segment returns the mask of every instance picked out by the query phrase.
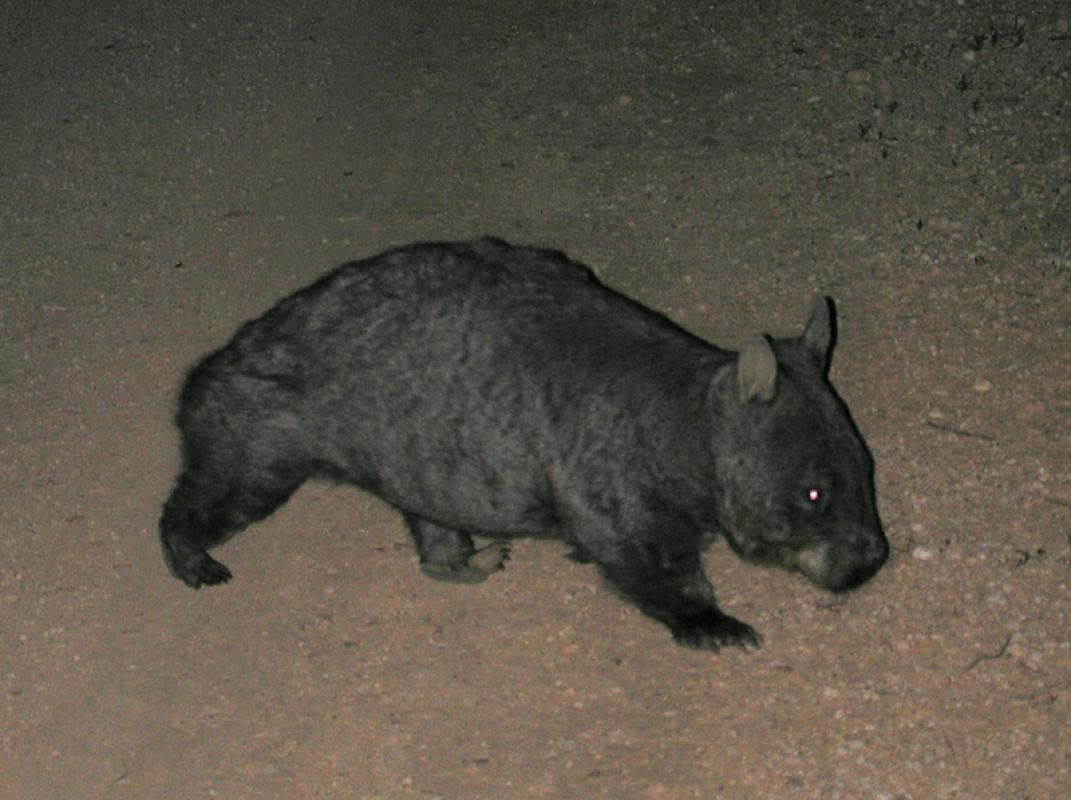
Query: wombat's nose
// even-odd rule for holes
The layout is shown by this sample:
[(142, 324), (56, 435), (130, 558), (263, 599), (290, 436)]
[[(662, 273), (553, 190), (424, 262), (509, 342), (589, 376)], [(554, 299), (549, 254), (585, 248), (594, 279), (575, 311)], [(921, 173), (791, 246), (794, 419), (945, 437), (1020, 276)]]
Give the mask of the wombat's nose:
[(844, 572), (838, 585), (831, 587), (836, 591), (846, 591), (854, 588), (864, 583), (876, 574), (884, 564), (889, 554), (889, 548), (888, 541), (880, 531), (875, 533), (868, 534), (865, 539), (865, 545), (857, 553), (856, 558), (852, 560), (850, 568)]
[(802, 572), (814, 582), (832, 591), (838, 592), (852, 589), (866, 582), (878, 571), (888, 558), (889, 549), (887, 540), (880, 531), (856, 531), (847, 536), (832, 538), (799, 552), (797, 565)]

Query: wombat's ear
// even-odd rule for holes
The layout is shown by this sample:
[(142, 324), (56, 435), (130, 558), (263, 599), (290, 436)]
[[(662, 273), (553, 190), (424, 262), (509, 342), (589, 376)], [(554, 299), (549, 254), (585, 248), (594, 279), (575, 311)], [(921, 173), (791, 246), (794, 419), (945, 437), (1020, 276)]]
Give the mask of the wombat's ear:
[(835, 310), (831, 298), (821, 295), (817, 295), (812, 302), (809, 320), (801, 337), (802, 342), (816, 364), (824, 374), (829, 367), (829, 358), (835, 337)]
[(746, 342), (739, 353), (736, 368), (736, 374), (739, 403), (744, 404), (754, 398), (764, 402), (771, 400), (776, 391), (777, 364), (774, 352), (764, 336), (756, 336)]

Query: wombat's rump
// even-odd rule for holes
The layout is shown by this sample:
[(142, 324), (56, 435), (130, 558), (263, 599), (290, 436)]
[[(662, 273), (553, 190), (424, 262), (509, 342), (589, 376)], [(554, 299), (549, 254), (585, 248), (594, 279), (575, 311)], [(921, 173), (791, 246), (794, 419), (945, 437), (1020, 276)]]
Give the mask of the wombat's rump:
[[(575, 559), (594, 562), (612, 585), (647, 614), (665, 624), (679, 642), (695, 647), (758, 646), (761, 638), (751, 627), (719, 611), (701, 564), (700, 551), (720, 532), (741, 556), (797, 570), (834, 591), (853, 587), (877, 572), (889, 553), (875, 507), (869, 451), (825, 377), (833, 335), (830, 302), (818, 297), (801, 338), (754, 337), (737, 353), (716, 348), (598, 282), (589, 270), (557, 252), (487, 240), (416, 244), (342, 266), (242, 327), (230, 342), (194, 367), (181, 394), (177, 423), (182, 435), (183, 468), (159, 521), (165, 559), (172, 573), (192, 587), (228, 581), (231, 572), (206, 551), (270, 513), (310, 477), (352, 482), (400, 509), (414, 537), (424, 573), (445, 581), (478, 582), (502, 567), (509, 553), (505, 539), (521, 536), (556, 537), (570, 544)], [(494, 540), (477, 550), (473, 535)]]

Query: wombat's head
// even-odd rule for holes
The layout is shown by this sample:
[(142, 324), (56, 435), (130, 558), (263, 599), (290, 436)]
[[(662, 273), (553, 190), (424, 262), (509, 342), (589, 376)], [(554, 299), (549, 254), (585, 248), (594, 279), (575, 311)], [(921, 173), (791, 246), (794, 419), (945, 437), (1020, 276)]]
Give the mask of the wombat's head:
[(889, 551), (874, 502), (872, 458), (847, 409), (825, 378), (835, 335), (831, 300), (818, 296), (812, 306), (811, 316), (802, 337), (781, 340), (756, 337), (744, 346), (735, 362), (720, 370), (715, 387), (716, 418), (721, 420), (715, 442), (718, 522), (733, 549), (744, 558), (800, 571), (818, 585), (835, 591), (848, 590), (868, 580), (884, 564)]

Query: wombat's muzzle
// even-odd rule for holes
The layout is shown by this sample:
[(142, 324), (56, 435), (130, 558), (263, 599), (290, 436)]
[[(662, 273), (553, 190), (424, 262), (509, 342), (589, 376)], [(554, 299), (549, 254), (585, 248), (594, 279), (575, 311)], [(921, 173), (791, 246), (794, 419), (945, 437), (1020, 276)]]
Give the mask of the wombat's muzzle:
[(889, 555), (888, 541), (881, 531), (856, 530), (847, 535), (832, 538), (807, 546), (798, 553), (797, 566), (802, 573), (818, 585), (835, 592), (850, 590), (866, 582), (882, 567)]

